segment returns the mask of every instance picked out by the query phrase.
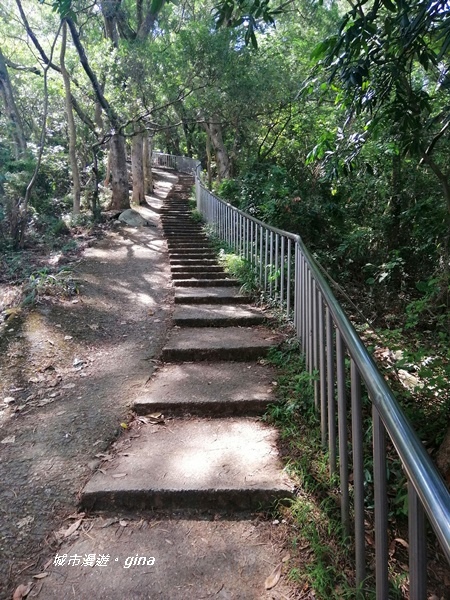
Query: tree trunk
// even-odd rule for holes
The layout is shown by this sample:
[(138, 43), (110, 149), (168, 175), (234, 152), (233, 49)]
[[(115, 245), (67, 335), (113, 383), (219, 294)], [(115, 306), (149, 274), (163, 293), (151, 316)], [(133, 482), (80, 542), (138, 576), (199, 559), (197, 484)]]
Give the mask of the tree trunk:
[(212, 180), (211, 159), (211, 141), (210, 137), (209, 132), (210, 131), (206, 130), (206, 144), (207, 166), (208, 188), (210, 191), (212, 188)]
[(129, 208), (128, 177), (126, 159), (125, 140), (124, 136), (120, 133), (122, 124), (117, 114), (106, 99), (101, 86), (95, 74), (92, 70), (81, 42), (79, 34), (72, 19), (66, 19), (82, 66), (90, 81), (98, 101), (108, 117), (111, 124), (116, 133), (112, 135), (110, 143), (111, 161), (111, 177), (112, 181), (111, 186), (112, 192), (111, 209), (116, 209)]
[(0, 93), (3, 99), (6, 114), (11, 125), (11, 129), (13, 140), (15, 158), (17, 159), (26, 152), (26, 142), (22, 124), (21, 118), (16, 105), (10, 80), (4, 56), (0, 48)]
[(111, 182), (112, 195), (110, 207), (111, 210), (124, 210), (130, 208), (128, 177), (128, 173), (126, 159), (126, 154), (125, 139), (123, 135), (115, 134), (111, 137), (110, 146)]
[(137, 133), (132, 137), (131, 157), (132, 179), (133, 184), (132, 195), (132, 202), (139, 205), (145, 203), (144, 186), (144, 177), (143, 154), (143, 133)]
[(69, 156), (72, 174), (73, 188), (73, 214), (76, 215), (80, 213), (81, 186), (76, 153), (76, 130), (71, 95), (69, 75), (65, 66), (65, 58), (67, 35), (67, 24), (64, 22), (62, 30), (62, 41), (60, 55), (60, 63), (63, 79), (65, 91), (65, 103), (67, 119), (69, 143)]
[(217, 177), (219, 181), (230, 177), (230, 161), (228, 153), (223, 141), (221, 124), (218, 117), (213, 117), (213, 119), (207, 123), (203, 123), (203, 125), (209, 135), (213, 147), (215, 152), (217, 168)]
[(144, 193), (149, 195), (153, 193), (153, 185), (152, 162), (152, 139), (150, 135), (144, 135), (144, 148), (143, 152), (144, 166)]

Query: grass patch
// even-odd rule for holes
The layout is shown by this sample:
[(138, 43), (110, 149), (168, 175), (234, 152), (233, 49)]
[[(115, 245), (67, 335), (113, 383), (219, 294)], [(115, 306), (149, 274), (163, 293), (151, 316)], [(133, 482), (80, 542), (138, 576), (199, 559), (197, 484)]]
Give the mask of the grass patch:
[[(374, 581), (371, 573), (364, 584), (364, 593), (356, 588), (355, 577), (354, 550), (352, 539), (346, 538), (341, 523), (339, 481), (337, 476), (329, 476), (328, 456), (321, 446), (320, 423), (314, 410), (314, 382), (317, 375), (306, 370), (297, 339), (291, 339), (279, 349), (271, 351), (268, 359), (277, 369), (279, 374), (277, 379), (278, 401), (269, 407), (265, 419), (279, 428), (280, 434), (281, 453), (287, 471), (298, 484), (296, 497), (286, 506), (279, 506), (280, 515), (290, 524), (292, 550), (296, 563), (289, 573), (289, 577), (298, 583), (302, 590), (311, 590), (318, 600), (358, 599), (363, 597), (367, 600), (375, 598)], [(389, 598), (395, 600), (402, 598), (400, 587), (393, 583)], [(368, 548), (368, 563), (371, 559), (371, 548)]]

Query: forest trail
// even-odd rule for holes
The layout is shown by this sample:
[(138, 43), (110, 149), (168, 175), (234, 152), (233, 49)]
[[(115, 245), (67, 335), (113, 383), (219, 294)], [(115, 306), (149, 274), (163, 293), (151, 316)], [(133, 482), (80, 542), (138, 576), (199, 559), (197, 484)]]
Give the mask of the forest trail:
[(213, 598), (248, 600), (294, 598), (294, 592), (283, 578), (277, 582), (283, 561), (288, 559), (283, 524), (267, 521), (263, 512), (292, 493), (292, 483), (283, 472), (277, 449), (277, 432), (258, 419), (273, 398), (273, 371), (262, 358), (281, 338), (264, 324), (264, 314), (248, 305), (248, 299), (240, 293), (238, 282), (229, 278), (218, 264), (200, 225), (191, 220), (188, 200), (192, 179), (169, 172), (161, 175), (173, 185), (159, 213), (167, 242), (174, 289), (173, 324), (160, 355), (162, 362), (142, 394), (134, 400), (133, 407), (138, 416), (106, 454), (105, 461), (80, 493), (81, 508), (89, 513), (59, 550), (42, 583), (42, 593), (47, 600), (66, 598), (89, 599), (93, 598), (118, 599), (163, 598), (167, 600)]

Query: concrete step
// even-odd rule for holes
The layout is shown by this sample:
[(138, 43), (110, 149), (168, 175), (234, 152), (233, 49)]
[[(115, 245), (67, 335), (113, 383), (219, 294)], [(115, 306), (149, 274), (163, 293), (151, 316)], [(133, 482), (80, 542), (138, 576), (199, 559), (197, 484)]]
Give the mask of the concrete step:
[(203, 280), (207, 279), (212, 280), (222, 280), (226, 278), (226, 274), (222, 271), (212, 271), (206, 268), (204, 271), (192, 273), (193, 272), (187, 272), (183, 270), (182, 272), (172, 272), (172, 279), (177, 281), (180, 280), (188, 280), (190, 279)]
[(167, 230), (167, 228), (164, 228), (164, 234), (169, 237), (173, 238), (178, 237), (182, 239), (186, 237), (196, 236), (201, 237), (204, 239), (208, 239), (206, 235), (200, 229), (196, 229), (184, 228), (179, 231), (175, 231)]
[[(295, 597), (286, 577), (282, 576), (276, 587), (276, 595), (265, 590), (264, 582), (286, 555), (278, 525), (260, 518), (241, 518), (231, 521), (225, 516), (183, 517), (157, 514), (134, 517), (127, 514), (126, 527), (119, 525), (119, 518), (111, 524), (112, 518), (97, 517), (89, 520), (89, 533), (71, 537), (57, 553), (79, 558), (78, 567), (67, 560), (62, 564), (47, 569), (48, 575), (36, 588), (42, 600), (76, 599), (81, 600), (189, 600), (208, 599), (269, 600)], [(105, 566), (82, 567), (83, 557), (109, 557)]]
[(258, 310), (237, 305), (208, 305), (177, 305), (174, 310), (173, 319), (175, 324), (180, 326), (197, 327), (218, 327), (241, 326), (249, 326), (262, 324), (265, 320), (264, 315)]
[(205, 235), (200, 235), (197, 233), (189, 234), (184, 235), (166, 235), (168, 246), (175, 246), (183, 248), (189, 248), (189, 246), (198, 246), (199, 244), (203, 244), (203, 246), (207, 246), (211, 249), (211, 245), (208, 239)]
[(177, 265), (171, 264), (171, 269), (172, 273), (191, 273), (216, 272), (224, 273), (223, 267), (217, 264), (209, 264), (191, 265), (187, 264), (181, 265)]
[(208, 253), (208, 252), (212, 253), (213, 252), (211, 248), (206, 242), (200, 243), (194, 242), (190, 244), (178, 244), (174, 243), (172, 244), (168, 243), (168, 249), (171, 257), (175, 253), (185, 252), (186, 253), (192, 251), (199, 251)]
[(217, 278), (211, 278), (205, 279), (195, 278), (189, 277), (191, 278), (179, 279), (175, 279), (173, 283), (177, 287), (214, 287), (218, 286), (229, 287), (227, 286), (233, 287), (238, 285), (239, 281), (235, 279)]
[(246, 510), (268, 508), (277, 500), (292, 496), (292, 484), (284, 473), (277, 451), (277, 430), (251, 418), (206, 419), (171, 420), (167, 425), (141, 425), (138, 438), (135, 429), (120, 439), (125, 443), (128, 436), (133, 443), (127, 452), (117, 457), (94, 475), (82, 492), (81, 503), (85, 509), (107, 511), (122, 509), (143, 510), (147, 509)]
[(162, 360), (167, 362), (176, 361), (232, 360), (237, 361), (243, 361), (254, 360), (266, 356), (270, 348), (275, 347), (279, 341), (279, 336), (274, 335), (270, 329), (262, 326), (252, 328), (244, 327), (228, 327), (221, 329), (219, 334), (217, 328), (211, 327), (196, 328), (192, 327), (174, 328), (170, 333), (167, 341), (162, 351)]
[(194, 266), (199, 266), (201, 267), (211, 265), (217, 265), (217, 259), (201, 259), (187, 258), (189, 259), (183, 258), (173, 258), (170, 256), (169, 260), (171, 267), (178, 266), (187, 266), (185, 267)]
[(276, 376), (274, 370), (267, 365), (243, 362), (216, 362), (212, 363), (195, 363), (167, 364), (158, 369), (151, 381), (145, 394), (134, 401), (133, 410), (140, 415), (161, 412), (165, 415), (195, 414), (209, 417), (244, 416), (262, 414), (270, 403), (276, 401), (272, 382)]
[(181, 261), (190, 260), (200, 260), (204, 259), (209, 260), (213, 260), (217, 262), (216, 254), (214, 252), (203, 249), (199, 249), (198, 248), (199, 252), (192, 251), (181, 251), (181, 253), (179, 249), (175, 249), (169, 252), (169, 256), (171, 260), (183, 260)]
[(165, 229), (172, 229), (175, 231), (182, 231), (186, 228), (200, 231), (204, 228), (199, 224), (194, 223), (190, 220), (178, 218), (173, 220), (162, 219), (162, 222)]
[(240, 291), (240, 287), (212, 287), (208, 288), (188, 287), (183, 287), (175, 288), (174, 293), (174, 300), (175, 304), (245, 304), (251, 303), (251, 299)]
[(195, 234), (200, 235), (204, 235), (202, 228), (200, 227), (180, 226), (182, 227), (177, 228), (172, 225), (164, 226), (164, 231), (165, 235), (175, 236), (176, 235), (190, 235)]

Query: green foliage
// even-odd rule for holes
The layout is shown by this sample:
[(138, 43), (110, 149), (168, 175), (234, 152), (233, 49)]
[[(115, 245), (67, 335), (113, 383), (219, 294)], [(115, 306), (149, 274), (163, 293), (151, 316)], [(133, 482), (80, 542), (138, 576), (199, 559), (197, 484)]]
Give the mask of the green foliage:
[(260, 291), (255, 272), (254, 271), (248, 261), (237, 255), (232, 253), (228, 253), (221, 247), (218, 258), (221, 264), (226, 272), (240, 281), (241, 285), (241, 292), (257, 297)]
[(52, 273), (48, 267), (34, 272), (29, 276), (28, 282), (24, 288), (24, 298), (22, 305), (26, 306), (37, 303), (41, 300), (43, 296), (58, 296), (66, 298), (70, 298), (78, 293), (78, 289), (76, 281), (73, 277), (71, 269), (67, 267), (63, 267)]
[(198, 223), (203, 223), (204, 221), (202, 214), (196, 208), (191, 211), (191, 218), (193, 222)]

